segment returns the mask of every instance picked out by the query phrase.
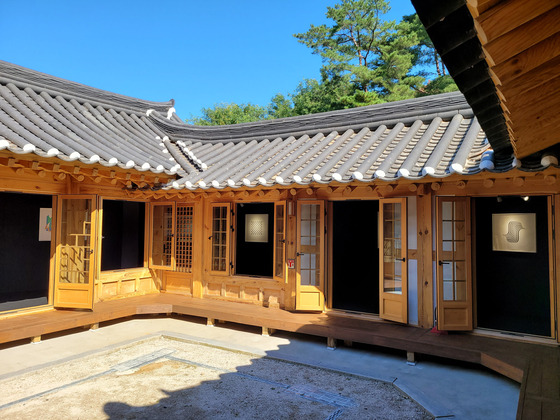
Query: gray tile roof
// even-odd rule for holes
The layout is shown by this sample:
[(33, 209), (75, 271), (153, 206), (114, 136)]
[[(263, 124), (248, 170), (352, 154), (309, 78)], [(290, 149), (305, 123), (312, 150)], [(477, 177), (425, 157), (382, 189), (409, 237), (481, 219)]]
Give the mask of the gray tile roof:
[[(180, 161), (184, 167), (191, 164), (191, 169), (187, 175), (173, 182), (173, 188), (206, 188), (246, 187), (320, 183), (361, 181), (370, 182), (374, 180), (393, 181), (402, 178), (416, 180), (427, 176), (442, 178), (454, 173), (468, 175), (479, 173), (483, 153), (489, 149), (485, 135), (461, 93), (451, 93), (410, 100), (299, 117), (222, 127), (193, 127), (170, 122), (159, 117), (155, 119), (155, 124), (170, 134), (171, 141), (165, 145), (174, 153), (192, 157), (190, 161)], [(192, 156), (208, 168), (202, 170), (193, 168)]]
[(45, 157), (56, 157), (64, 161), (80, 161), (88, 164), (99, 163), (106, 166), (116, 166), (126, 169), (134, 168), (140, 171), (165, 172), (169, 174), (183, 172), (169, 157), (161, 143), (166, 133), (153, 124), (151, 114), (162, 114), (162, 118), (171, 117), (174, 122), (181, 121), (173, 112), (173, 102), (158, 103), (140, 100), (104, 91), (54, 77), (8, 63), (0, 61), (0, 150), (6, 149), (19, 154), (33, 153)]
[[(468, 176), (484, 171), (505, 172), (516, 166), (513, 158), (500, 156), (494, 159), (484, 133), (463, 96), (458, 92), (332, 112), (229, 126), (205, 127), (186, 125), (175, 115), (172, 101), (161, 103), (140, 100), (119, 95), (60, 79), (0, 61), (0, 148), (21, 154), (32, 153), (42, 156), (55, 156), (66, 161), (79, 160), (85, 163), (156, 172), (176, 173), (177, 178), (165, 188), (187, 189), (266, 186), (358, 181), (365, 182), (405, 179), (416, 180), (426, 177), (441, 178), (457, 173)], [(542, 170), (540, 162), (524, 162), (524, 170)]]

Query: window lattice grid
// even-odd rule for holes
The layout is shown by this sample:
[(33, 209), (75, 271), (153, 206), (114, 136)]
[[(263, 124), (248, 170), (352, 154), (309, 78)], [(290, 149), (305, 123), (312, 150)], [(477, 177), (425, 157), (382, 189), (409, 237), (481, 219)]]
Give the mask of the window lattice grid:
[(155, 265), (164, 266), (170, 266), (172, 259), (173, 227), (173, 208), (169, 205), (154, 206), (153, 217), (153, 221), (152, 258)]
[(450, 201), (442, 203), (442, 261), (443, 299), (446, 301), (465, 301), (467, 292), (466, 259), (466, 239), (465, 235), (466, 221), (465, 207), (462, 203)]
[(193, 225), (194, 207), (191, 205), (179, 205), (176, 210), (176, 251), (175, 255), (176, 259), (176, 271), (188, 273), (192, 272), (193, 239)]
[(227, 271), (227, 258), (228, 214), (227, 215), (228, 209), (226, 206), (213, 207), (212, 218), (212, 271), (220, 271), (224, 272)]

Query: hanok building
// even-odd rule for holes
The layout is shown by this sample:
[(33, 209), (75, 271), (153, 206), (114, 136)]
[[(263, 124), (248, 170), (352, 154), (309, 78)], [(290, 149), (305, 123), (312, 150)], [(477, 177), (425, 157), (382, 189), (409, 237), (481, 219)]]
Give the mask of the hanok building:
[(2, 62), (0, 66), (0, 259), (0, 310), (5, 317), (51, 308), (95, 308), (99, 302), (161, 292), (185, 295), (205, 301), (225, 300), (293, 311), (325, 311), (335, 315), (353, 314), (440, 330), (492, 330), (557, 340), (555, 292), (558, 288), (555, 223), (559, 210), (557, 161), (550, 154), (522, 159), (494, 154), (471, 108), (459, 92), (327, 113), (222, 127), (197, 127), (184, 124), (174, 113), (173, 102), (155, 103), (113, 94)]

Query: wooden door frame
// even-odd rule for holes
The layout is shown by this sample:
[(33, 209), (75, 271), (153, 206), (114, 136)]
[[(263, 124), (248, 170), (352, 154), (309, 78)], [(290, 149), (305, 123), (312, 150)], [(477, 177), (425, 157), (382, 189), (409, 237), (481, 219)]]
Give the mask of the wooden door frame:
[[(207, 219), (209, 222), (209, 235), (206, 249), (208, 250), (207, 254), (206, 263), (208, 268), (208, 272), (210, 275), (223, 276), (231, 276), (231, 265), (232, 259), (236, 256), (231, 255), (232, 243), (234, 236), (231, 231), (233, 221), (232, 214), (232, 209), (235, 203), (231, 202), (210, 202), (207, 209), (208, 213)], [(227, 207), (226, 238), (226, 271), (216, 271), (212, 269), (213, 226), (213, 209), (216, 207)]]
[[(296, 203), (297, 207), (296, 214), (296, 276), (295, 291), (296, 296), (295, 309), (298, 310), (325, 311), (325, 280), (326, 282), (325, 270), (327, 266), (326, 261), (325, 242), (325, 213), (326, 205), (325, 200), (298, 200)], [(320, 269), (319, 286), (301, 286), (301, 270), (300, 272), (301, 260), (299, 254), (301, 250), (301, 205), (319, 204), (320, 208), (319, 222), (320, 236), (319, 253), (320, 257), (319, 268)], [(320, 301), (319, 306), (307, 307), (302, 305), (300, 297), (302, 293), (317, 293)]]
[[(408, 221), (408, 202), (407, 197), (402, 197), (398, 198), (379, 198), (379, 226), (378, 230), (379, 244), (379, 307), (379, 314), (380, 318), (401, 323), (408, 324), (408, 231), (407, 227)], [(383, 242), (385, 237), (384, 232), (384, 213), (383, 204), (396, 203), (401, 205), (401, 253), (400, 258), (402, 258), (401, 273), (401, 294), (393, 294), (384, 292), (384, 246)], [(391, 302), (400, 302), (401, 306), (400, 315), (393, 315), (386, 313), (384, 304), (385, 300)]]
[[(175, 247), (176, 217), (176, 202), (172, 201), (168, 201), (164, 202), (151, 202), (149, 208), (149, 228), (148, 261), (148, 265), (150, 269), (157, 269), (171, 271), (175, 271)], [(153, 221), (154, 207), (159, 206), (164, 206), (166, 205), (170, 205), (172, 209), (172, 225), (173, 239), (171, 242), (171, 264), (167, 266), (155, 264), (153, 262)]]
[[(557, 228), (557, 220), (560, 220), (560, 194), (552, 194), (548, 193), (538, 194), (525, 194), (521, 193), (499, 194), (504, 197), (513, 196), (526, 196), (547, 197), (547, 221), (548, 225), (547, 234), (549, 253), (549, 279), (551, 330), (550, 338), (554, 339), (560, 344), (560, 232)], [(471, 233), (471, 245), (470, 249), (471, 255), (472, 297), (472, 315), (473, 329), (478, 329), (478, 324), (476, 291), (477, 287), (476, 268), (477, 263), (476, 254), (476, 236), (477, 228), (475, 207), (477, 198), (486, 198), (495, 196), (481, 195), (475, 195), (466, 197), (470, 199)], [(539, 336), (546, 338), (546, 336)]]
[[(98, 254), (98, 232), (99, 216), (98, 212), (99, 206), (99, 197), (96, 195), (82, 194), (63, 194), (57, 196), (56, 213), (56, 234), (55, 239), (56, 245), (54, 271), (53, 298), (53, 307), (84, 309), (93, 309), (95, 294), (95, 284), (100, 262), (100, 257)], [(90, 258), (89, 274), (86, 304), (73, 303), (65, 304), (57, 301), (59, 298), (60, 283), (59, 282), (60, 275), (62, 228), (62, 220), (63, 215), (62, 208), (62, 200), (79, 200), (81, 199), (86, 200), (91, 200), (92, 205), (91, 212), (91, 242), (89, 247), (93, 255), (93, 262)], [(75, 286), (67, 287), (73, 283), (63, 284), (68, 289), (81, 290)]]
[[(436, 293), (437, 317), (437, 328), (441, 330), (469, 331), (473, 329), (474, 321), (473, 269), (474, 265), (472, 255), (472, 249), (473, 245), (472, 236), (471, 212), (470, 197), (460, 196), (437, 196), (436, 201)], [(442, 206), (443, 202), (464, 203), (465, 221), (465, 251), (466, 301), (445, 301), (443, 298), (443, 265), (439, 262), (443, 260), (442, 254), (443, 234), (443, 213)], [(460, 311), (466, 311), (465, 322), (462, 324), (446, 324), (444, 317), (444, 312), (446, 309), (460, 314)]]
[[(286, 239), (287, 217), (287, 200), (281, 200), (273, 202), (273, 227), (274, 231), (273, 244), (273, 279), (280, 282), (284, 283), (286, 278), (286, 274), (287, 270), (286, 265)], [(276, 212), (277, 206), (284, 206), (283, 221), (283, 232), (284, 238), (282, 254), (282, 277), (275, 276), (276, 262), (276, 245), (277, 237)]]

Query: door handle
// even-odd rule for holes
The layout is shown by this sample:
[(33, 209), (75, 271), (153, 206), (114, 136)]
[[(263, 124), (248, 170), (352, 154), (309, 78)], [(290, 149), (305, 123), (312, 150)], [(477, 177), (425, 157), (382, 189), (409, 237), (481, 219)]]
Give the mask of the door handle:
[(440, 260), (439, 262), (438, 260), (438, 264), (441, 266), (445, 264), (450, 264), (450, 262), (445, 262)]
[(296, 256), (300, 257), (299, 256), (305, 255), (305, 253), (301, 253), (297, 252), (296, 255)]

